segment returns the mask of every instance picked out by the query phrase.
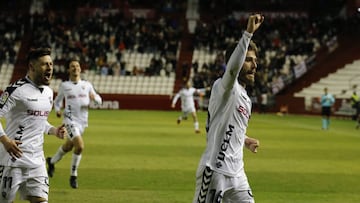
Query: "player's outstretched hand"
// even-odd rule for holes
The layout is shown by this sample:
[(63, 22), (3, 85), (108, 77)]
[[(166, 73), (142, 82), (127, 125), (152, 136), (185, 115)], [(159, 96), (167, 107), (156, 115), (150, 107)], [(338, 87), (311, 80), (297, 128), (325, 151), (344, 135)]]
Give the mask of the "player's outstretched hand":
[(248, 20), (247, 28), (247, 32), (252, 33), (254, 33), (260, 26), (263, 22), (264, 20), (264, 16), (259, 14), (253, 14), (255, 15), (251, 15)]

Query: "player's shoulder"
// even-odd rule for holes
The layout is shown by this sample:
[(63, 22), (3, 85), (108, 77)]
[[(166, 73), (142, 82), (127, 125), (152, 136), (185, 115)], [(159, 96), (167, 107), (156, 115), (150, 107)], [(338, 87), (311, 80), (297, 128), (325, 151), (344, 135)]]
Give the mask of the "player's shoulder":
[(25, 84), (30, 84), (30, 81), (25, 78), (21, 78), (23, 79), (20, 79), (16, 81), (15, 82), (10, 84), (10, 85), (5, 89), (4, 94), (5, 92), (10, 95), (18, 89), (22, 88), (22, 86), (23, 88)]
[(93, 85), (92, 84), (90, 81), (86, 80), (82, 80), (83, 82), (89, 85)]
[(89, 81), (84, 81), (86, 82), (86, 86), (90, 89), (94, 89), (95, 91), (95, 88), (93, 84)]
[(10, 84), (4, 91), (1, 95), (0, 100), (0, 104), (1, 106), (5, 104), (9, 97), (15, 92), (26, 84), (29, 84), (30, 82), (24, 78), (18, 80), (13, 83)]

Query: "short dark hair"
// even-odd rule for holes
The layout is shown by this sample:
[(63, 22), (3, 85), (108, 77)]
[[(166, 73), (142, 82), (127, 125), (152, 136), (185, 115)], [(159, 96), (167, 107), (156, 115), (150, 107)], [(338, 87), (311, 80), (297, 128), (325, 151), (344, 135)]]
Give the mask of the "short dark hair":
[[(240, 42), (236, 42), (229, 44), (226, 50), (225, 55), (225, 61), (227, 65), (229, 58), (230, 60), (231, 55), (238, 44)], [(255, 42), (251, 40), (248, 48), (248, 51), (255, 51), (256, 56), (258, 53), (258, 48), (255, 43)]]
[(77, 57), (73, 57), (71, 58), (66, 62), (65, 66), (67, 69), (70, 68), (70, 64), (71, 62), (76, 61), (80, 63), (81, 63), (80, 59)]
[(37, 59), (43, 56), (50, 55), (51, 55), (51, 50), (50, 48), (46, 48), (40, 47), (42, 48), (31, 48), (29, 52), (27, 57), (27, 61), (28, 63), (33, 60), (36, 59)]

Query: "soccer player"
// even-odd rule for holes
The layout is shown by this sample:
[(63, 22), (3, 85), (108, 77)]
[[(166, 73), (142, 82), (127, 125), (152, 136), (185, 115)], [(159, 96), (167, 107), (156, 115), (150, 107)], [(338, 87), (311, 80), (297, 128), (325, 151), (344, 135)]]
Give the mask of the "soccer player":
[(263, 16), (259, 14), (255, 14), (248, 17), (247, 28), (238, 42), (226, 49), (226, 69), (222, 77), (216, 80), (213, 85), (209, 102), (207, 124), (207, 145), (205, 151), (202, 156), (197, 170), (196, 179), (196, 188), (193, 203), (208, 203), (219, 202), (228, 203), (232, 202), (241, 203), (253, 203), (254, 199), (244, 170), (243, 153), (244, 145), (252, 152), (256, 153), (259, 146), (259, 141), (253, 138), (247, 137), (246, 132), (251, 113), (251, 101), (245, 89), (247, 85), (253, 85), (257, 66), (257, 50), (256, 46), (251, 40), (253, 33), (257, 30), (264, 20)]
[(352, 95), (351, 96), (350, 100), (352, 108), (355, 110), (355, 115), (353, 115), (353, 120), (355, 120), (357, 122), (356, 129), (359, 129), (360, 125), (360, 99), (355, 90), (354, 90)]
[(321, 110), (322, 116), (322, 128), (323, 130), (327, 130), (329, 128), (330, 122), (331, 108), (335, 102), (335, 99), (333, 95), (328, 93), (328, 88), (324, 88), (324, 93), (321, 98), (320, 102), (322, 107), (322, 112)]
[(0, 203), (7, 203), (13, 202), (18, 191), (22, 199), (27, 200), (32, 203), (48, 203), (49, 184), (48, 177), (46, 170), (45, 159), (43, 150), (44, 134), (55, 135), (59, 138), (63, 139), (66, 134), (65, 126), (55, 127), (49, 124), (47, 120), (53, 105), (53, 92), (48, 86), (52, 77), (53, 69), (53, 63), (50, 49), (40, 48), (30, 50), (28, 57), (28, 72), (25, 78), (23, 78), (8, 86), (1, 96), (0, 101), (0, 118), (5, 117), (6, 121), (6, 126), (5, 131), (0, 122), (0, 163)]
[(81, 70), (80, 61), (75, 58), (70, 60), (67, 65), (69, 76), (69, 80), (61, 83), (58, 90), (58, 93), (55, 99), (54, 106), (57, 117), (61, 117), (62, 115), (61, 110), (64, 98), (65, 99), (65, 103), (63, 123), (64, 123), (68, 133), (67, 139), (63, 145), (59, 147), (59, 148), (53, 157), (47, 157), (48, 171), (48, 175), (52, 178), (55, 168), (55, 163), (61, 160), (63, 156), (74, 148), (72, 156), (70, 178), (70, 186), (73, 188), (78, 188), (77, 176), (78, 176), (77, 170), (80, 164), (81, 156), (84, 146), (84, 142), (82, 136), (86, 127), (88, 126), (88, 107), (91, 100), (98, 104), (102, 104), (102, 99), (99, 94), (97, 94), (90, 82), (81, 79)]
[(182, 114), (178, 117), (177, 121), (178, 125), (183, 119), (186, 120), (189, 113), (191, 113), (193, 119), (195, 131), (196, 133), (200, 133), (199, 126), (199, 124), (196, 111), (194, 99), (194, 94), (199, 94), (199, 95), (204, 93), (205, 89), (197, 89), (193, 87), (192, 86), (190, 81), (187, 81), (185, 87), (179, 90), (179, 91), (173, 98), (171, 106), (173, 108), (175, 108), (176, 103), (180, 97), (181, 99), (181, 108)]

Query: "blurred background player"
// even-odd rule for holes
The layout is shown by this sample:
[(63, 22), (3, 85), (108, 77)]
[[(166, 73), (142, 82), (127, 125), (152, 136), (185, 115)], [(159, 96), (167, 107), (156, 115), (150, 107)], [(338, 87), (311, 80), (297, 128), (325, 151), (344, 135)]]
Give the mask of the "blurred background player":
[(328, 88), (324, 88), (324, 93), (322, 96), (320, 101), (322, 108), (321, 113), (322, 111), (322, 128), (323, 130), (327, 130), (329, 128), (330, 122), (331, 109), (334, 103), (335, 103), (335, 99), (333, 95), (328, 93)]
[(179, 91), (173, 98), (171, 106), (173, 108), (175, 108), (176, 103), (180, 97), (181, 99), (181, 108), (182, 114), (178, 117), (177, 122), (179, 125), (183, 119), (186, 120), (189, 113), (191, 113), (193, 119), (195, 132), (200, 134), (199, 126), (194, 99), (194, 95), (196, 94), (200, 95), (205, 93), (205, 89), (197, 89), (193, 87), (190, 81), (187, 81), (184, 88), (180, 89)]
[(28, 71), (26, 77), (19, 80), (6, 88), (0, 99), (0, 118), (6, 117), (6, 125), (5, 132), (0, 122), (0, 163), (0, 203), (9, 203), (14, 201), (18, 190), (20, 194), (20, 197), (33, 203), (43, 202), (44, 203), (48, 202), (49, 185), (48, 176), (46, 172), (45, 158), (43, 150), (44, 134), (51, 134), (55, 135), (59, 138), (63, 139), (66, 131), (63, 125), (56, 128), (49, 124), (47, 120), (53, 105), (53, 92), (48, 86), (51, 80), (53, 72), (53, 63), (50, 49), (42, 48), (29, 50), (28, 59)]
[(355, 113), (356, 114), (354, 114), (352, 119), (356, 121), (357, 122), (356, 129), (359, 129), (360, 125), (360, 99), (356, 92), (356, 90), (354, 90), (352, 95), (351, 96), (350, 100), (351, 104), (351, 107), (354, 109)]
[(254, 84), (257, 65), (257, 47), (251, 40), (253, 33), (257, 30), (264, 20), (263, 16), (257, 14), (249, 16), (247, 27), (239, 41), (231, 46), (226, 51), (226, 69), (224, 75), (215, 81), (212, 87), (208, 110), (207, 131), (207, 145), (205, 151), (202, 156), (196, 174), (196, 188), (193, 203), (206, 203), (219, 202), (228, 203), (232, 202), (241, 203), (255, 203), (244, 169), (243, 152), (244, 146), (256, 153), (259, 146), (259, 141), (253, 138), (247, 137), (246, 132), (251, 113), (252, 104), (245, 88)]
[(65, 103), (63, 123), (64, 123), (68, 132), (68, 136), (66, 142), (61, 146), (59, 148), (53, 157), (47, 157), (48, 175), (52, 178), (55, 168), (54, 164), (60, 160), (68, 152), (74, 148), (71, 164), (70, 186), (73, 188), (78, 188), (77, 177), (77, 170), (79, 166), (82, 152), (84, 148), (84, 142), (82, 136), (86, 127), (88, 126), (88, 107), (91, 100), (99, 104), (102, 104), (102, 99), (99, 94), (97, 94), (90, 82), (81, 79), (81, 67), (78, 59), (74, 58), (69, 61), (67, 65), (69, 77), (69, 80), (61, 83), (59, 87), (58, 94), (55, 99), (54, 106), (57, 117), (61, 118), (61, 107), (65, 98)]

